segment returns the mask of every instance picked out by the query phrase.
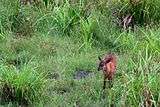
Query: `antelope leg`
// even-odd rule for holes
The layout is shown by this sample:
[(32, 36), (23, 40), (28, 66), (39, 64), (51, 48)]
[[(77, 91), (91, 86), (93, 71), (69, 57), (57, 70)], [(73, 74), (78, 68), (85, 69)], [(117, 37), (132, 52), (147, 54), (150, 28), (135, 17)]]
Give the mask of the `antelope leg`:
[(104, 90), (106, 87), (106, 83), (107, 82), (106, 78), (107, 80), (106, 76), (104, 76), (103, 87)]

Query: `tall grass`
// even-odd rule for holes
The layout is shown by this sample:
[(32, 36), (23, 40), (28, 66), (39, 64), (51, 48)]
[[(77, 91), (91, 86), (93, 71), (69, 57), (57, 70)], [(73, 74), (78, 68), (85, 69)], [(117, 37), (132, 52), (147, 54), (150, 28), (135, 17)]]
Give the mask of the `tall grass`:
[(86, 50), (87, 49), (91, 49), (92, 47), (92, 45), (94, 41), (93, 39), (95, 38), (93, 38), (95, 31), (94, 33), (96, 26), (97, 20), (93, 17), (92, 16), (90, 17), (86, 20), (85, 19), (81, 19), (80, 24), (81, 28), (80, 26), (81, 30), (82, 38), (82, 44), (83, 42), (82, 46), (84, 46)]
[[(159, 0), (141, 0), (136, 3), (130, 2), (130, 0), (113, 0), (109, 1), (101, 0), (60, 0), (41, 0), (40, 4), (43, 4), (39, 7), (31, 4), (20, 6), (19, 4), (19, 0), (1, 0), (0, 5), (0, 72), (0, 98), (2, 103), (9, 103), (8, 107), (13, 103), (21, 105), (25, 104), (29, 106), (33, 105), (42, 106), (91, 106), (140, 106), (145, 104), (147, 96), (151, 101), (153, 106), (159, 107), (158, 103), (160, 102), (159, 87), (158, 88), (160, 82), (159, 75), (160, 68), (159, 64), (160, 56), (160, 42), (159, 33), (160, 29), (155, 26), (151, 26), (151, 24), (158, 24), (159, 20)], [(104, 54), (109, 51), (116, 52), (118, 60), (118, 64), (113, 87), (110, 89), (104, 91), (104, 93), (101, 92), (103, 78), (101, 73), (97, 71), (97, 56)], [(134, 25), (141, 25), (134, 31), (131, 30), (123, 31), (115, 21), (121, 21), (127, 14), (134, 16)], [(74, 75), (79, 71), (89, 71), (92, 75), (80, 80), (74, 79)], [(48, 96), (50, 100), (47, 103)], [(114, 12), (118, 14), (114, 16)]]
[(73, 26), (77, 24), (79, 20), (79, 16), (78, 16), (79, 14), (68, 2), (66, 3), (61, 7), (57, 7), (55, 10), (55, 15), (56, 13), (55, 18), (55, 19), (58, 29), (58, 31), (59, 29), (61, 33), (62, 31), (62, 35), (66, 35), (67, 34), (68, 36), (71, 31), (73, 27)]
[(159, 15), (160, 9), (160, 1), (156, 0), (121, 0), (120, 2), (119, 0), (117, 5), (121, 5), (121, 7), (119, 11), (119, 17), (124, 17), (128, 15), (132, 15), (133, 17), (134, 23), (138, 25), (143, 26), (149, 24), (149, 25), (153, 23), (155, 24), (159, 23), (159, 19), (160, 13)]
[(46, 86), (47, 80), (46, 81), (45, 76), (43, 73), (39, 73), (34, 69), (36, 68), (30, 68), (30, 67), (26, 65), (21, 68), (20, 70), (16, 70), (16, 68), (10, 68), (3, 65), (1, 65), (0, 81), (1, 92), (0, 90), (1, 96), (1, 103), (7, 103), (12, 102), (16, 104), (17, 103), (21, 105), (25, 105), (32, 104), (36, 102), (40, 102), (40, 101), (44, 100)]

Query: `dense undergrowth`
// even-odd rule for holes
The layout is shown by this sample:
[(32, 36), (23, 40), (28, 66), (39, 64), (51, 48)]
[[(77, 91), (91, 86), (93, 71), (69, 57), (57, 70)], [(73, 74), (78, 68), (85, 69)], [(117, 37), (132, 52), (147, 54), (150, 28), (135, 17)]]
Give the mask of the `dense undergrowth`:
[[(22, 3), (18, 0), (1, 0), (0, 3), (0, 106), (16, 106), (20, 105), (24, 106), (51, 107), (66, 107), (70, 106), (79, 107), (88, 107), (93, 106), (98, 107), (102, 106), (107, 107), (113, 106), (118, 107), (151, 107), (150, 104), (154, 107), (159, 107), (160, 105), (160, 54), (160, 30), (159, 26), (160, 14), (160, 0), (154, 0), (93, 0), (37, 0), (30, 2), (27, 0), (20, 0), (24, 2)], [(103, 74), (97, 71), (98, 61), (98, 56), (102, 56), (108, 52), (112, 52), (116, 54), (118, 58), (118, 64), (113, 87), (102, 92)], [(91, 75), (78, 81), (74, 76), (79, 71), (88, 71)]]

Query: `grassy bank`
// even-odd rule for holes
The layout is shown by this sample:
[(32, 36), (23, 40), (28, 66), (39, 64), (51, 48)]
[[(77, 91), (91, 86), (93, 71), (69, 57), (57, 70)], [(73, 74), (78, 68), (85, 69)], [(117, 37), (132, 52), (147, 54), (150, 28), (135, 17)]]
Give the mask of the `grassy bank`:
[[(147, 107), (146, 104), (151, 103), (155, 107), (160, 107), (160, 78), (160, 45), (159, 12), (160, 10), (159, 1), (156, 2), (151, 0), (141, 0), (135, 3), (131, 3), (129, 1), (119, 1), (113, 0), (112, 2), (103, 0), (83, 0), (77, 1), (72, 0), (68, 1), (44, 0), (26, 4), (22, 4), (17, 0), (1, 0), (0, 3), (0, 81), (0, 102), (1, 106), (16, 106), (20, 105), (42, 107), (88, 107), (93, 106), (97, 107), (101, 106), (108, 107), (112, 106), (119, 107), (127, 106), (132, 107), (142, 106)], [(117, 68), (114, 80), (113, 88), (102, 91), (103, 79), (103, 73), (97, 71), (98, 63), (98, 56), (103, 56), (108, 52), (114, 52), (117, 56)], [(85, 78), (77, 79), (76, 75), (80, 72), (85, 72), (88, 74)], [(128, 16), (132, 16), (130, 24), (128, 18), (125, 24), (123, 20)], [(142, 8), (137, 8), (138, 6)]]

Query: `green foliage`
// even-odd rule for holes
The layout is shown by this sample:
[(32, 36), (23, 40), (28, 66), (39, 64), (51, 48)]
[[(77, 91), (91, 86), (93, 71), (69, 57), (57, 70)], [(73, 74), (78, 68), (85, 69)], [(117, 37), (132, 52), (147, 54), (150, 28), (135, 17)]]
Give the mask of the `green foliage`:
[(10, 68), (3, 65), (1, 65), (0, 82), (1, 92), (1, 98), (2, 102), (12, 102), (10, 101), (24, 105), (27, 104), (33, 104), (33, 102), (38, 102), (43, 100), (45, 92), (47, 80), (45, 79), (45, 75), (42, 73), (38, 73), (35, 68), (31, 68), (27, 65), (25, 65), (19, 70), (18, 70), (14, 68)]
[(44, 3), (46, 7), (48, 6), (49, 2), (49, 0), (43, 0)]
[(32, 24), (31, 20), (27, 19), (22, 13), (18, 13), (17, 15), (10, 16), (11, 27), (11, 31), (15, 33), (17, 34), (15, 35), (23, 36), (27, 36), (25, 37), (30, 36), (33, 34), (34, 30), (32, 26)]
[[(9, 20), (9, 16), (15, 14), (17, 14), (19, 10), (18, 0), (17, 0), (13, 2), (14, 1), (10, 0), (5, 1), (7, 0), (2, 0), (0, 3), (0, 31), (1, 33), (5, 31), (6, 30), (10, 30), (11, 28), (11, 22)], [(13, 8), (10, 8), (11, 7)]]
[[(38, 107), (49, 106), (49, 107), (56, 106), (87, 106), (114, 106), (118, 107), (143, 106), (147, 96), (152, 101), (152, 105), (159, 107), (160, 97), (159, 84), (160, 86), (160, 67), (159, 63), (160, 59), (160, 41), (159, 34), (160, 30), (158, 26), (159, 19), (159, 8), (160, 4), (158, 0), (141, 0), (136, 3), (132, 3), (128, 0), (114, 0), (110, 1), (104, 0), (40, 0), (40, 7), (33, 4), (21, 5), (20, 7), (19, 0), (1, 0), (0, 5), (0, 99), (2, 104), (5, 103), (9, 106), (17, 106), (25, 104), (29, 106), (33, 105)], [(98, 60), (98, 56), (102, 56), (108, 52), (114, 52), (117, 56), (117, 67), (113, 87), (102, 91), (103, 80), (103, 76), (102, 72), (97, 72)], [(134, 25), (143, 25), (139, 27), (136, 26), (134, 30), (121, 31), (118, 26), (122, 23), (114, 22), (117, 21), (121, 21), (128, 13), (134, 16)], [(75, 79), (75, 74), (79, 71), (86, 71), (92, 74), (79, 80)], [(147, 92), (151, 94), (146, 94)]]
[(119, 10), (119, 15), (120, 17), (124, 17), (128, 15), (128, 14), (133, 15), (134, 19), (135, 22), (133, 23), (144, 26), (142, 25), (150, 24), (155, 23), (153, 24), (159, 23), (160, 11), (160, 1), (158, 0), (123, 0), (119, 1), (117, 5), (121, 5), (120, 12)]
[(72, 7), (71, 7), (69, 3), (64, 4), (62, 7), (60, 7), (56, 8), (55, 11), (55, 17), (54, 19), (56, 23), (57, 29), (61, 31), (59, 32), (62, 32), (62, 35), (66, 34), (69, 35), (69, 34), (72, 29), (74, 25), (76, 25), (77, 22), (78, 24), (79, 15), (78, 17), (79, 13)]
[[(0, 2), (3, 3), (2, 7), (0, 20), (1, 24), (1, 29), (2, 29), (1, 31), (7, 30), (12, 32), (16, 34), (14, 35), (23, 36), (31, 36), (33, 34), (34, 30), (33, 25), (32, 27), (32, 22), (31, 18), (27, 17), (27, 16), (23, 11), (22, 7), (20, 7), (20, 5), (19, 0), (17, 0), (13, 2), (11, 1), (4, 1)], [(13, 8), (10, 8), (11, 7)]]
[(80, 24), (81, 29), (82, 41), (83, 44), (81, 45), (85, 47), (85, 49), (91, 49), (92, 48), (93, 40), (94, 42), (93, 37), (96, 26), (97, 22), (96, 23), (97, 20), (93, 17), (89, 17), (87, 20), (83, 19), (81, 19)]

